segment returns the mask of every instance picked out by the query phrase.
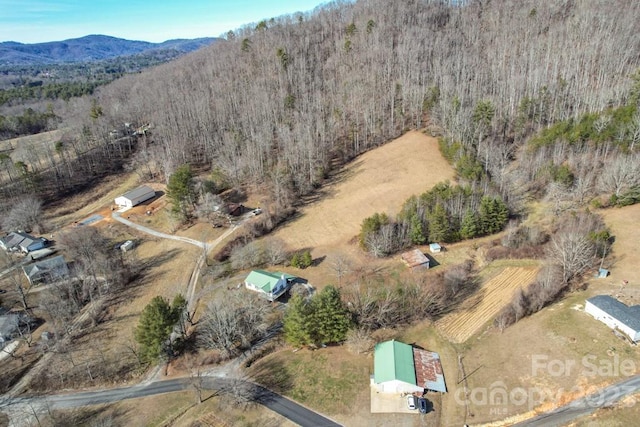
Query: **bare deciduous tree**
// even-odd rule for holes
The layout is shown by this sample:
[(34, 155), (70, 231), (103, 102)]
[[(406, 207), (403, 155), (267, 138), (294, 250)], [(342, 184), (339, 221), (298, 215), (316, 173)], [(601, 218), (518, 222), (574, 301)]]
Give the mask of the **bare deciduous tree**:
[(626, 155), (620, 154), (611, 158), (605, 162), (598, 182), (601, 190), (612, 193), (616, 196), (620, 196), (626, 191), (633, 187), (640, 186), (640, 154), (637, 153), (632, 155)]
[(18, 201), (4, 217), (2, 223), (3, 229), (9, 231), (24, 231), (40, 233), (44, 232), (44, 225), (42, 213), (42, 201), (34, 196), (26, 196)]
[(345, 343), (347, 347), (352, 353), (359, 354), (370, 352), (373, 349), (375, 342), (371, 336), (371, 332), (365, 329), (361, 328), (352, 328), (347, 334), (347, 338)]
[(267, 329), (267, 315), (270, 309), (268, 303), (253, 296), (242, 295), (244, 297), (224, 301), (218, 300), (210, 303), (203, 319), (199, 324), (198, 337), (204, 348), (217, 349), (227, 356), (234, 355), (240, 347), (246, 348), (257, 339), (263, 337)]

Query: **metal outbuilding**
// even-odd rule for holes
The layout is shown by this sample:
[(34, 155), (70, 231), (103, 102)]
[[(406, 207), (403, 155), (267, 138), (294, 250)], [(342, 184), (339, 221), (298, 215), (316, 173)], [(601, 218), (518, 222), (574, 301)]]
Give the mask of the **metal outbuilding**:
[(132, 207), (137, 205), (154, 197), (155, 197), (155, 190), (147, 186), (142, 186), (130, 191), (119, 197), (115, 198), (115, 204), (122, 207)]

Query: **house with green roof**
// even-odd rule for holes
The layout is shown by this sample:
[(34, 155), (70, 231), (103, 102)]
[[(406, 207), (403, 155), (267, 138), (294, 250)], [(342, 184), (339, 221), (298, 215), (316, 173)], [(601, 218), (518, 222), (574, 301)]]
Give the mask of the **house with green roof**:
[(371, 385), (378, 391), (384, 393), (422, 393), (429, 391), (446, 392), (446, 388), (439, 357), (437, 353), (421, 349), (395, 340), (378, 343), (374, 350), (374, 374), (371, 378)]
[(250, 290), (258, 292), (263, 296), (270, 301), (274, 301), (286, 292), (292, 285), (296, 278), (297, 277), (281, 272), (274, 273), (262, 270), (252, 270), (245, 280), (245, 287)]

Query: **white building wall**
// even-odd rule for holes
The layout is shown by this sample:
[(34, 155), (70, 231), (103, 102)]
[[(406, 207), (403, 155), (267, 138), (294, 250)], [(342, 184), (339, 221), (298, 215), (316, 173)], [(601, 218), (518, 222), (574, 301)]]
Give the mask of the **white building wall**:
[(630, 337), (634, 341), (640, 340), (640, 331), (636, 331), (614, 318), (604, 311), (592, 304), (591, 302), (587, 301), (585, 305), (585, 312), (591, 315), (596, 319), (604, 323), (612, 329), (617, 329), (621, 331)]
[(424, 392), (424, 389), (418, 386), (401, 381), (397, 380), (394, 380), (381, 383), (376, 385), (377, 389), (384, 393), (396, 393), (400, 394), (405, 393)]
[(133, 206), (131, 200), (128, 199), (122, 196), (118, 197), (115, 200), (116, 205), (121, 206), (127, 207), (131, 207)]

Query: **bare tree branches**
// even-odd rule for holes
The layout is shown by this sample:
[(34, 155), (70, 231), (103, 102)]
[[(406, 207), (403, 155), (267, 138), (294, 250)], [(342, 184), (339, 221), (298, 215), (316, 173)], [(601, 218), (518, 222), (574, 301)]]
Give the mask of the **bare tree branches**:
[(255, 297), (246, 295), (241, 299), (236, 299), (229, 301), (212, 301), (208, 307), (204, 319), (199, 323), (198, 332), (198, 339), (205, 348), (220, 350), (225, 356), (233, 356), (239, 348), (247, 348), (256, 340), (264, 336), (268, 327), (267, 316), (270, 310), (266, 301), (259, 300)]
[(44, 232), (44, 226), (42, 212), (42, 201), (34, 196), (26, 196), (17, 201), (8, 213), (4, 217), (2, 221), (2, 229), (10, 231), (24, 231), (40, 233)]

